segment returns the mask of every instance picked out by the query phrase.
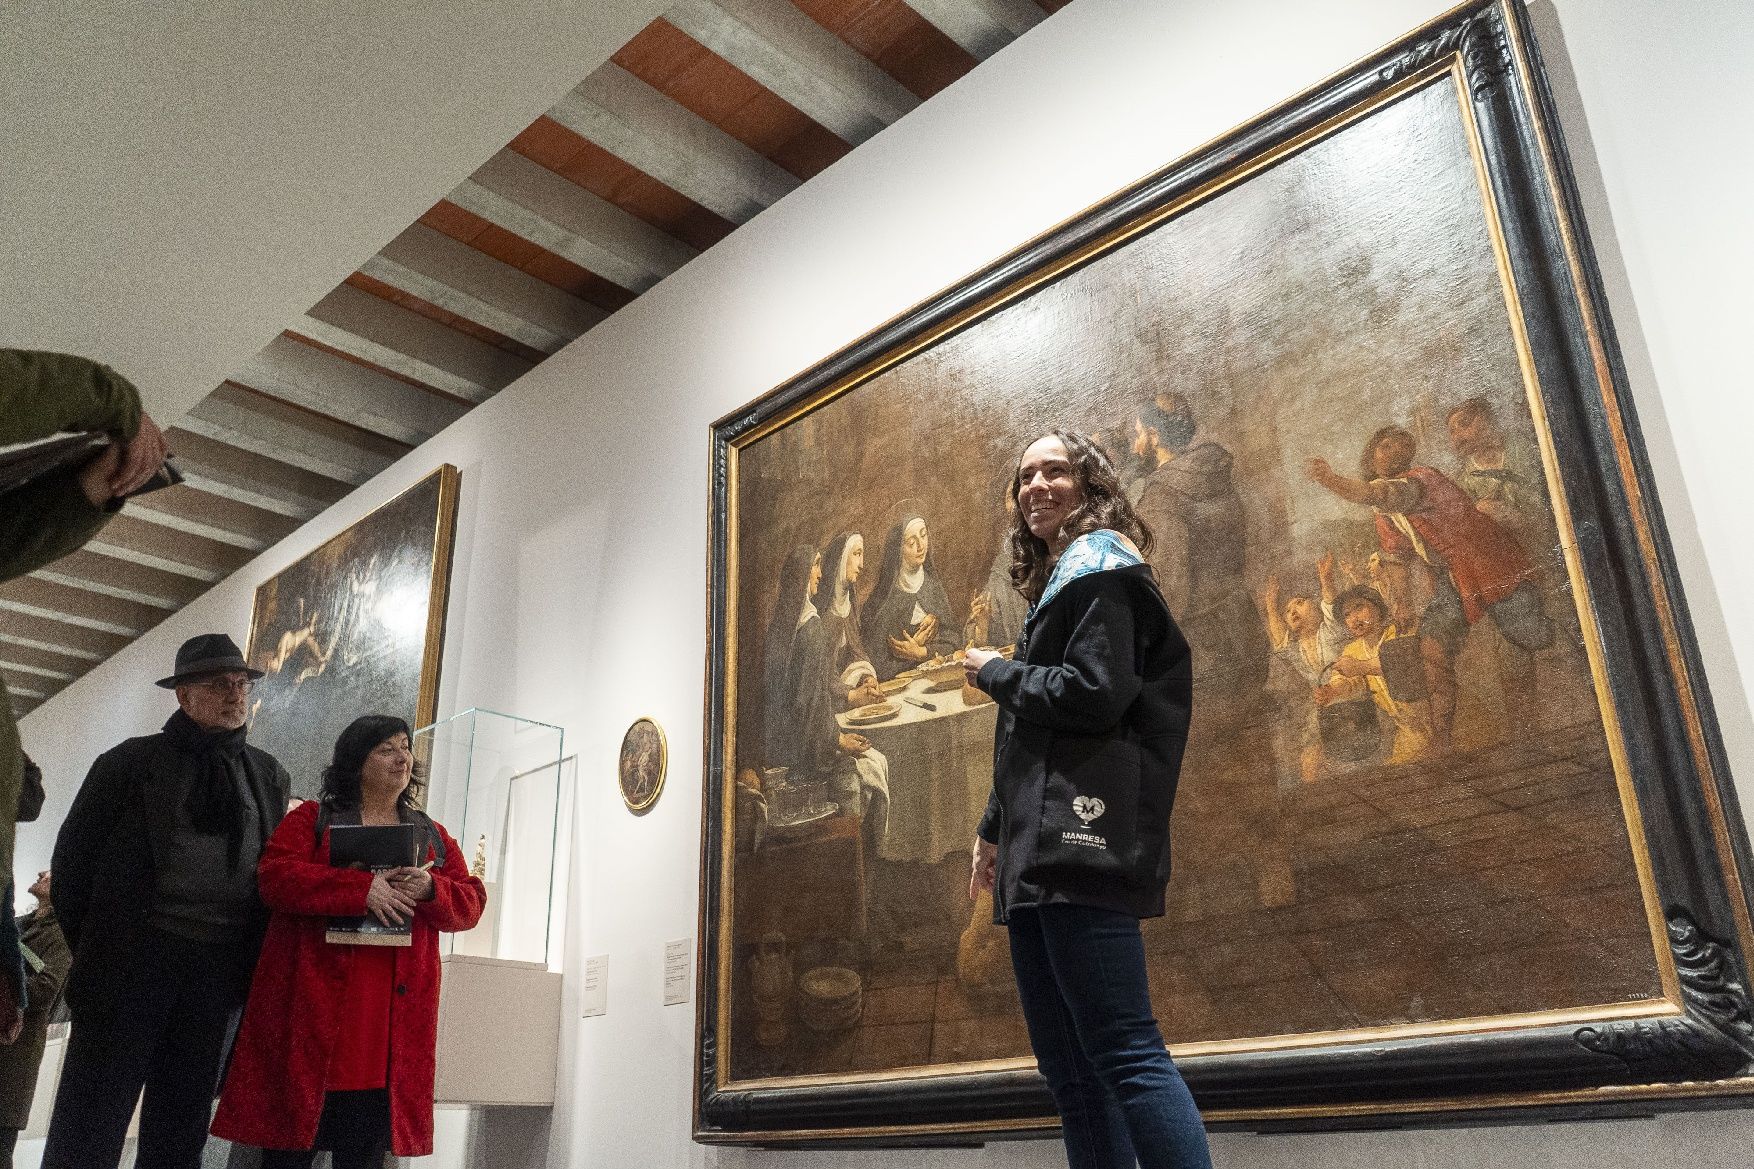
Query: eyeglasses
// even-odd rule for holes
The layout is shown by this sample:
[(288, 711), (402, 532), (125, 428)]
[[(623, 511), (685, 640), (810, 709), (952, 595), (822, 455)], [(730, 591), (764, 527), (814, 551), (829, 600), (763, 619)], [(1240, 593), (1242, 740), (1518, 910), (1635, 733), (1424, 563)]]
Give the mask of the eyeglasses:
[(216, 694), (227, 695), (234, 693), (250, 694), (256, 686), (256, 679), (239, 679), (213, 678), (205, 681), (190, 683), (191, 686), (206, 689)]

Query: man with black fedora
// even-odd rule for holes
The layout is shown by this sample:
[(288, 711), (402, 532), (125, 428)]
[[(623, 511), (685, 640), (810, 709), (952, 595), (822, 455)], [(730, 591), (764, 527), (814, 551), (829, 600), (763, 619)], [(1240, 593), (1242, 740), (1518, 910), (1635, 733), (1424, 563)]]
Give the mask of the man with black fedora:
[(276, 758), (245, 742), (250, 690), (262, 672), (249, 667), (231, 637), (212, 632), (189, 639), (178, 650), (174, 672), (156, 684), (176, 692), (178, 708), (158, 734), (130, 739), (98, 757), (77, 794), (54, 848), (55, 903), (73, 960), (65, 992), (73, 1026), (42, 1163), (45, 1169), (105, 1169), (118, 1164), (132, 1111), (143, 1090), (137, 1169), (197, 1169), (228, 1035), (243, 1003), (268, 917), (254, 882), (261, 849), (286, 810), (291, 780)]

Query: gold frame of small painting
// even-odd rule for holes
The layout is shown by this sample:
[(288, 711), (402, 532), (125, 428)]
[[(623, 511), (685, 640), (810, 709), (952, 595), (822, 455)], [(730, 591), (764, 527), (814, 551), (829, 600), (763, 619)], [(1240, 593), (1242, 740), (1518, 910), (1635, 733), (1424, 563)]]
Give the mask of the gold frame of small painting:
[[(654, 805), (662, 792), (667, 774), (668, 748), (666, 735), (661, 725), (650, 716), (641, 716), (632, 723), (624, 734), (618, 753), (617, 768), (618, 788), (624, 803), (630, 812), (637, 815), (645, 813)], [(643, 724), (655, 731), (657, 745), (656, 774), (648, 786), (630, 773), (630, 754), (635, 734)]]

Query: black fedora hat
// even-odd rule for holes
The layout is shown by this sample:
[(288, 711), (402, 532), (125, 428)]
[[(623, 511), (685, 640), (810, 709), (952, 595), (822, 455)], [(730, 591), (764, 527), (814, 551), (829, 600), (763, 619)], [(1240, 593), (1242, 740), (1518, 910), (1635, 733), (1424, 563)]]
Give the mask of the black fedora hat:
[(198, 676), (242, 670), (252, 679), (263, 677), (263, 671), (249, 667), (239, 649), (229, 636), (221, 633), (210, 633), (196, 636), (184, 642), (177, 652), (174, 675), (157, 681), (157, 686), (169, 689)]

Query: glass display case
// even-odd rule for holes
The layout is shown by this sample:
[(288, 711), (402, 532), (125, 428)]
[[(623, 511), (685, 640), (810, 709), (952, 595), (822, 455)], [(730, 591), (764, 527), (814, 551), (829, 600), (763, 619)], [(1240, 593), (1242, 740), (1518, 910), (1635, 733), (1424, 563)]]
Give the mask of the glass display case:
[(563, 728), (473, 707), (414, 733), (415, 752), (428, 768), (427, 810), (451, 831), (463, 849), (466, 862), (487, 886), (488, 902), (478, 926), (466, 932), (442, 935), (442, 953), (549, 965), (555, 939), (555, 885), (560, 833), (564, 740)]

